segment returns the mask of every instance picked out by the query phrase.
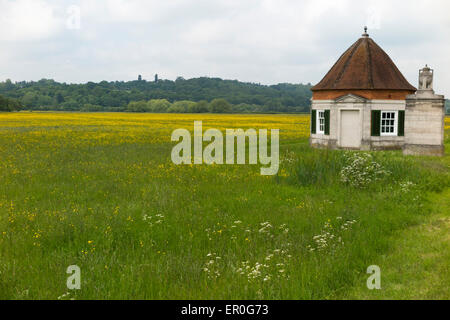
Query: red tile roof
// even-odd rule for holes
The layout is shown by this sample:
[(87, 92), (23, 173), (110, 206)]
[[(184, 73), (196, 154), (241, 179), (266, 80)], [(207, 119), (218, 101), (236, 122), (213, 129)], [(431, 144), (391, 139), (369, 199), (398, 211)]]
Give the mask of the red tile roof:
[(416, 88), (409, 83), (401, 73), (387, 54), (366, 34), (359, 39), (346, 51), (342, 55), (322, 80), (310, 90), (312, 91), (327, 90), (339, 90), (343, 89), (352, 90), (363, 90), (372, 89), (377, 90), (381, 89), (388, 90), (410, 90), (415, 93)]

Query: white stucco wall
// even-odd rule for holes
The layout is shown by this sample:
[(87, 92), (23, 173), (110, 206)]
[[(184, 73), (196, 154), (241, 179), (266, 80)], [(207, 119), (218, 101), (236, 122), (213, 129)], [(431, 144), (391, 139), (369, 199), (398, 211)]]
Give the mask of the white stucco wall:
[(405, 110), (405, 100), (369, 100), (356, 96), (350, 94), (339, 98), (335, 100), (312, 100), (312, 110), (330, 110), (330, 135), (316, 134), (311, 134), (310, 143), (313, 146), (335, 148), (345, 148), (341, 142), (341, 115), (343, 110), (355, 110), (359, 111), (359, 123), (355, 124), (359, 127), (354, 129), (361, 137), (361, 145), (359, 149), (365, 150), (378, 149), (398, 149), (402, 148), (404, 141), (404, 136), (371, 136), (371, 110), (394, 111)]

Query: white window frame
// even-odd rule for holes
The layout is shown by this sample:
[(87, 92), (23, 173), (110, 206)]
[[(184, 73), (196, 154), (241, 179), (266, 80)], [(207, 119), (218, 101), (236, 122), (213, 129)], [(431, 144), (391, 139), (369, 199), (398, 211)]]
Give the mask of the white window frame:
[[(380, 118), (380, 136), (397, 136), (398, 134), (398, 111), (390, 110), (381, 110)], [(390, 124), (386, 125), (386, 123), (384, 126), (389, 128), (393, 126), (393, 132), (383, 132), (383, 121), (392, 121), (392, 117), (391, 119), (392, 113), (394, 116), (394, 121), (393, 125)], [(389, 118), (387, 117), (383, 119), (383, 115), (386, 114), (386, 116), (389, 112)]]
[[(325, 110), (317, 110), (316, 119), (317, 134), (325, 134)], [(320, 119), (324, 121), (321, 123)], [(321, 129), (322, 126), (322, 131)]]

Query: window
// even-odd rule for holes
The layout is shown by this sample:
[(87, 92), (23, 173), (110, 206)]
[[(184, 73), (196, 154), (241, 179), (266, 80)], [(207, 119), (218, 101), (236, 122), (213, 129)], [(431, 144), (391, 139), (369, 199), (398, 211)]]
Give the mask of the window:
[(330, 133), (330, 110), (318, 110), (312, 109), (311, 114), (311, 132), (312, 134), (316, 134), (329, 135)]
[(392, 135), (397, 135), (397, 111), (381, 111), (381, 123), (380, 134), (385, 136)]
[(318, 134), (324, 134), (325, 132), (325, 111), (323, 110), (317, 110), (317, 122), (318, 126), (317, 131)]

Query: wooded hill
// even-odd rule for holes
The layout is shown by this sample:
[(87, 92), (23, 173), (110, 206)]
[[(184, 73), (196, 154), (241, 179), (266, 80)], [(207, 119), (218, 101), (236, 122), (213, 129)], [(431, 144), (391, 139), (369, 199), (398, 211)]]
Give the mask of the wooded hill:
[(185, 80), (180, 77), (176, 81), (166, 80), (149, 81), (141, 80), (124, 82), (120, 81), (111, 82), (103, 81), (98, 83), (90, 82), (83, 84), (74, 84), (60, 83), (53, 80), (44, 79), (37, 81), (13, 83), (9, 80), (0, 83), (0, 94), (6, 97), (15, 99), (26, 109), (34, 110), (89, 111), (127, 111), (130, 102), (140, 102), (158, 99), (165, 99), (172, 104), (178, 101), (206, 102), (210, 103), (215, 99), (226, 100), (232, 108), (225, 112), (308, 112), (311, 98), (310, 84), (280, 84), (267, 86), (254, 83), (247, 83), (234, 80), (223, 80), (219, 78), (208, 78), (204, 77)]

